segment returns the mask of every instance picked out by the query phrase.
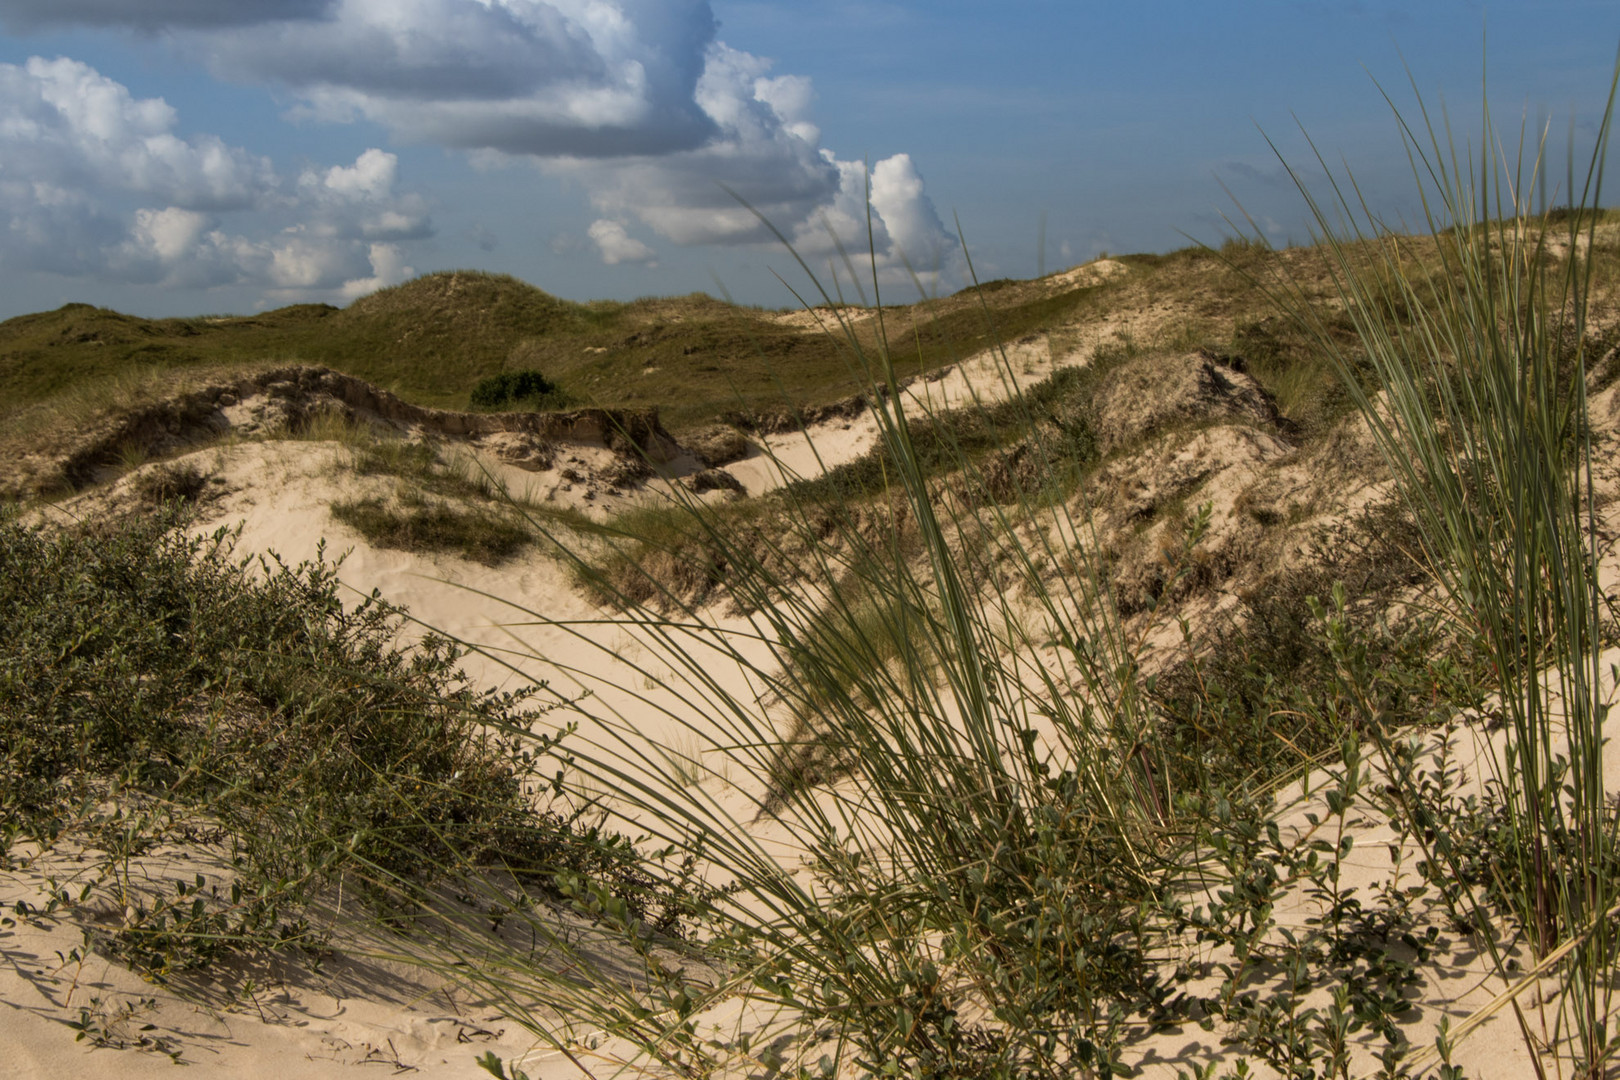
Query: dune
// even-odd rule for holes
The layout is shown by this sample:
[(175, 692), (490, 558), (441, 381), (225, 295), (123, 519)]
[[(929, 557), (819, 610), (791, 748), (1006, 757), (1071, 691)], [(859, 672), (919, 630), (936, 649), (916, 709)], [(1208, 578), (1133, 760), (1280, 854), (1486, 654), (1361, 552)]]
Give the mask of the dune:
[[(1086, 625), (1085, 559), (1106, 567), (1122, 634), (1134, 641), (1143, 679), (1171, 676), (1196, 637), (1227, 635), (1272, 592), (1318, 587), (1350, 572), (1379, 585), (1377, 617), (1433, 602), (1432, 588), (1387, 516), (1395, 484), (1361, 416), (1273, 393), (1278, 381), (1237, 354), (1191, 342), (1178, 327), (1207, 298), (1159, 297), (1127, 261), (1103, 260), (1013, 288), (1038, 297), (1109, 287), (1127, 299), (1103, 314), (1083, 313), (864, 395), (776, 413), (739, 411), (706, 437), (666, 431), (654, 410), (581, 409), (557, 414), (467, 414), (412, 405), (353, 376), (307, 366), (207, 383), (28, 465), (31, 476), (61, 473), (85, 489), (29, 513), (48, 526), (146, 513), (166, 477), (193, 476), (194, 535), (227, 529), (240, 556), (336, 560), (346, 598), (376, 595), (409, 611), (405, 642), (431, 631), (463, 643), (462, 669), (473, 686), (513, 690), (542, 684), (593, 765), (593, 812), (652, 852), (669, 839), (651, 807), (676, 807), (811, 894), (825, 887), (805, 822), (863, 806), (860, 769), (804, 767), (806, 790), (783, 796), (778, 778), (726, 750), (753, 729), (814, 744), (814, 716), (793, 713), (773, 686), (775, 612), (731, 593), (721, 565), (701, 590), (690, 582), (703, 540), (680, 535), (656, 563), (647, 549), (625, 548), (664, 597), (625, 615), (602, 601), (574, 560), (603, 552), (603, 532), (641, 515), (703, 513), (730, 529), (746, 510), (792, 539), (769, 499), (800, 482), (839, 481), (869, 516), (824, 538), (835, 565), (818, 578), (809, 548), (765, 550), (808, 608), (860, 574), (839, 544), (865, 526), (882, 541), (859, 551), (928, 551), (913, 519), (880, 511), (891, 488), (859, 488), (868, 464), (891, 486), (892, 392), (907, 419), (957, 441), (957, 469), (923, 480), (947, 522), (940, 546), (971, 553), (973, 600), (1003, 622), (981, 640), (989, 663), (1030, 714), (1029, 737), (1055, 771), (1075, 764), (1054, 697), (1094, 695), (1054, 626)], [(491, 926), (480, 953), (388, 930), (337, 885), (309, 913), (332, 937), (319, 961), (279, 954), (155, 983), (95, 946), (123, 914), (109, 897), (81, 889), (97, 861), (67, 841), (50, 849), (13, 847), (0, 873), (9, 919), (0, 929), (0, 1072), (21, 1077), (162, 1075), (336, 1077), (362, 1070), (445, 1078), (488, 1075), (477, 1060), (488, 1053), (534, 1080), (678, 1073), (640, 1058), (637, 1041), (566, 1016), (518, 981), (502, 1000), (465, 965), (536, 950), (519, 920)], [(1291, 776), (1272, 812), (1279, 845), (1336, 852), (1332, 872), (1294, 871), (1268, 904), (1265, 944), (1312, 937), (1334, 920), (1393, 911), (1384, 941), (1336, 962), (1400, 981), (1382, 1017), (1416, 1053), (1505, 992), (1500, 969), (1422, 883), (1423, 838), (1392, 827), (1386, 796), (1399, 779), (1366, 738), (1354, 792), (1332, 754)], [(1270, 1032), (1321, 1027), (1339, 1003), (1330, 984), (1293, 995), (1287, 971), (1260, 966), (1245, 975), (1252, 1030), (1225, 1018), (1128, 1019), (1119, 1030), (1122, 1063), (1149, 1076), (1285, 1075), (1254, 1048)], [(687, 1018), (719, 1060), (713, 1076), (775, 1076), (815, 1067), (813, 1039), (779, 1062), (767, 1049), (795, 1039), (795, 1007), (742, 986)], [(393, 514), (425, 507), (528, 524), (515, 549), (483, 560), (450, 544), (383, 543), (334, 509), (368, 501)], [(687, 964), (694, 987), (731, 977), (718, 963), (628, 943), (560, 903), (533, 916), (549, 934), (575, 941), (607, 993), (637, 993), (650, 963)], [(1487, 702), (1440, 727), (1410, 730), (1412, 768), (1444, 774), (1458, 796), (1484, 799), (1505, 740)], [(1555, 985), (1531, 979), (1459, 1046), (1452, 1061), (1469, 1077), (1527, 1076), (1534, 1066), (1513, 1009), (1543, 1038)], [(1219, 995), (1224, 972), (1248, 963), (1231, 941), (1203, 941), (1194, 915), (1152, 960), (1157, 977), (1188, 995)], [(135, 855), (129, 873), (153, 885), (230, 874), (208, 845), (165, 844)], [(1358, 1016), (1342, 1021), (1345, 1071), (1371, 1074), (1391, 1034)], [(1620, 386), (1593, 397), (1588, 412), (1602, 463), (1620, 443)], [(890, 821), (855, 815), (848, 828), (877, 863), (905, 847)], [(1230, 879), (1197, 880), (1190, 864), (1178, 898), (1188, 911), (1229, 903)], [(1599, 465), (1602, 528), (1620, 530), (1620, 474)], [(963, 745), (973, 724), (941, 690), (937, 728)], [(1087, 471), (1085, 484), (1048, 483), (1057, 440)], [(148, 428), (154, 461), (128, 468), (112, 452)], [(1003, 541), (1062, 554), (1021, 569), (994, 548)], [(810, 331), (828, 311), (769, 316), (780, 329)], [(1527, 944), (1504, 933), (1498, 943), (1523, 971), (1536, 964)], [(1620, 559), (1607, 552), (1600, 568), (1606, 593), (1620, 586)], [(983, 1034), (998, 1021), (964, 1004), (961, 1020)], [(702, 883), (723, 888), (736, 878), (709, 865)], [(1604, 748), (1606, 775), (1620, 775), (1620, 749)], [(980, 424), (999, 439), (962, 451)], [(1244, 341), (1284, 348), (1249, 325)], [(1137, 748), (1113, 747), (1122, 774)]]

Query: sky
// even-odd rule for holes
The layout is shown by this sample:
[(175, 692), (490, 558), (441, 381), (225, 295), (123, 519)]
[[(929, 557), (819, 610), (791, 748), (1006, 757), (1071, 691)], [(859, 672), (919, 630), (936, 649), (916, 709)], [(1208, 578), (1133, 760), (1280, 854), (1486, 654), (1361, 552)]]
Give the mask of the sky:
[(1276, 245), (1309, 240), (1308, 214), (1285, 165), (1319, 186), (1322, 161), (1348, 164), (1375, 211), (1393, 223), (1418, 221), (1422, 207), (1389, 100), (1415, 118), (1414, 87), (1437, 118), (1443, 109), (1464, 152), (1482, 145), (1484, 97), (1508, 146), (1546, 126), (1560, 184), (1570, 152), (1590, 156), (1620, 46), (1620, 5), (1607, 2), (1427, 0), (1109, 0), (369, 0), (0, 0), (0, 318), (82, 301), (147, 316), (246, 313), (300, 301), (340, 304), (422, 273), (461, 267), (508, 273), (575, 301), (704, 292), (766, 307), (791, 307), (811, 287), (784, 241), (830, 286), (850, 255), (894, 302), (999, 277), (1031, 277), (1109, 253), (1160, 251), (1223, 239), (1245, 215)]

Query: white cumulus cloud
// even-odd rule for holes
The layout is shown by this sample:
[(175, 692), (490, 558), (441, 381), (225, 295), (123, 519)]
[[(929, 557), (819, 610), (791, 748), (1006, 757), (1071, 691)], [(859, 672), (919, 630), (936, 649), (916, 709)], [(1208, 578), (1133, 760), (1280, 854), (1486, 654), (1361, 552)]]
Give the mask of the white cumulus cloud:
[(317, 183), (338, 197), (356, 200), (386, 198), (391, 192), (397, 176), (397, 156), (375, 149), (368, 149), (359, 156), (353, 166), (333, 166), (317, 179), (317, 174), (310, 174), (312, 183)]
[(901, 153), (879, 161), (873, 166), (869, 198), (874, 213), (882, 221), (890, 239), (892, 255), (906, 259), (915, 269), (925, 272), (934, 270), (950, 253), (948, 237), (933, 205), (925, 193), (923, 181), (909, 155)]
[[(630, 264), (648, 260), (626, 227), (635, 222), (679, 244), (762, 244), (773, 240), (760, 215), (817, 257), (868, 242), (868, 190), (880, 274), (904, 280), (908, 261), (929, 283), (955, 256), (916, 165), (907, 154), (890, 155), (872, 165), (840, 158), (825, 145), (813, 116), (814, 88), (806, 77), (773, 72), (769, 61), (723, 43), (710, 0), (249, 0), (231, 18), (205, 16), (200, 0), (0, 0), (0, 14), (13, 20), (115, 24), (164, 33), (175, 48), (204, 62), (219, 78), (273, 85), (296, 101), (294, 113), (331, 122), (366, 120), (384, 125), (396, 139), (464, 150), (475, 163), (526, 158), (581, 185), (599, 215), (597, 246), (604, 257)], [(392, 193), (394, 162), (380, 151), (370, 151), (353, 164), (307, 173), (294, 187), (315, 211), (312, 227), (338, 219), (357, 227), (356, 250), (411, 240), (427, 230), (426, 205)], [(156, 143), (148, 152), (151, 182), (188, 193), (164, 204), (198, 211), (222, 209), (249, 184), (228, 147), (175, 142), (169, 152), (192, 166), (191, 174), (172, 166)], [(161, 134), (172, 122), (160, 101), (139, 118)], [(198, 160), (207, 149), (217, 157), (209, 173)]]
[(346, 300), (351, 300), (389, 286), (398, 284), (412, 277), (415, 272), (412, 267), (405, 265), (403, 253), (396, 244), (376, 243), (370, 245), (368, 255), (373, 273), (369, 276), (345, 281), (340, 291)]
[(161, 262), (174, 263), (192, 252), (197, 246), (209, 224), (209, 218), (200, 212), (172, 207), (161, 210), (142, 208), (135, 211), (135, 224), (130, 236), (136, 251), (148, 251)]
[(842, 160), (820, 144), (820, 130), (809, 118), (813, 95), (809, 80), (794, 76), (770, 76), (770, 62), (718, 43), (711, 47), (695, 99), (715, 124), (716, 136), (700, 147), (672, 153), (609, 160), (578, 158), (548, 159), (543, 168), (579, 180), (597, 208), (619, 218), (634, 217), (665, 238), (684, 244), (774, 244), (769, 221), (803, 254), (816, 258), (830, 256), (841, 243), (846, 250), (865, 251), (869, 240), (867, 207), (870, 188), (871, 236), (881, 276), (889, 285), (909, 281), (913, 268), (926, 287), (955, 272), (955, 253), (912, 158), (903, 153), (878, 161), (869, 172), (863, 162)]
[(291, 181), (278, 174), (270, 161), (211, 135), (179, 137), (175, 110), (159, 98), (137, 98), (127, 88), (77, 60), (33, 58), (22, 65), (0, 64), (0, 266), (111, 281), (202, 287), (231, 284), (261, 287), (276, 296), (349, 295), (354, 281), (392, 281), (404, 266), (396, 243), (432, 233), (426, 202), (417, 194), (397, 192), (398, 157), (379, 149), (366, 150), (353, 164), (311, 169)]
[(414, 193), (397, 194), (398, 157), (373, 147), (363, 152), (352, 166), (333, 166), (325, 170), (307, 170), (298, 180), (299, 195), (317, 220), (326, 223), (330, 231), (339, 233), (349, 228), (368, 241), (397, 241), (422, 238), (432, 233), (426, 200)]
[(603, 262), (608, 265), (630, 263), (656, 266), (656, 254), (648, 245), (629, 235), (625, 225), (621, 222), (607, 219), (598, 219), (588, 229), (588, 236), (597, 246)]
[(47, 183), (83, 187), (114, 181), (124, 190), (190, 209), (219, 210), (251, 206), (276, 186), (270, 162), (208, 135), (185, 140), (175, 135), (176, 113), (163, 99), (136, 99), (127, 88), (77, 60), (34, 58), (20, 66), (0, 63), (0, 151), (0, 178), (7, 182)]

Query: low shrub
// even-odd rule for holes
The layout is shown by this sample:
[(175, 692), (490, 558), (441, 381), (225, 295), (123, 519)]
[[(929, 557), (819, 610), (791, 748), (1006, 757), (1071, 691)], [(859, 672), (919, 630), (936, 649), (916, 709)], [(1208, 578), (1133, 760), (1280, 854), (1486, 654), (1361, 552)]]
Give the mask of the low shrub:
[(517, 406), (526, 406), (535, 410), (563, 408), (573, 403), (571, 397), (559, 386), (537, 370), (525, 369), (500, 373), (486, 378), (477, 383), (471, 392), (470, 402), (473, 409), (496, 410)]
[[(303, 913), (315, 895), (341, 877), (399, 918), (414, 891), (431, 884), (448, 864), (492, 866), (544, 893), (560, 873), (600, 881), (638, 912), (649, 910), (637, 859), (615, 838), (578, 832), (549, 796), (553, 737), (528, 735), (547, 709), (535, 707), (540, 687), (514, 694), (472, 691), (459, 672), (457, 648), (435, 636), (409, 648), (397, 644), (403, 614), (373, 596), (345, 606), (333, 563), (237, 559), (228, 533), (188, 538), (175, 515), (134, 516), (94, 529), (46, 532), (0, 514), (0, 734), (0, 869), (64, 845), (83, 854), (75, 874), (92, 884), (75, 903), (113, 896), (122, 918), (95, 931), (95, 946), (155, 978), (213, 962), (223, 952), (320, 944)], [(203, 864), (229, 869), (169, 882), (171, 854), (155, 876), (140, 866), (141, 857), (173, 843), (212, 854)]]

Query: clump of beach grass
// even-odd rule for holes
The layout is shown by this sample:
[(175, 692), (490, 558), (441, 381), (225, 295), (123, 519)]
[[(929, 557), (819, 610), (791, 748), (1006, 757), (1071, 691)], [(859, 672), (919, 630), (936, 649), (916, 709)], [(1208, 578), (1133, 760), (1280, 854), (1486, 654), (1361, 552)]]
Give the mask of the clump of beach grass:
[[(1059, 472), (1083, 467), (1086, 453), (1012, 386), (996, 426), (923, 415), (934, 441), (922, 451), (887, 354), (848, 336), (851, 361), (867, 370), (882, 441), (881, 491), (831, 497), (814, 485), (790, 488), (775, 507), (769, 540), (728, 529), (730, 515), (688, 498), (657, 515), (681, 545), (702, 544), (726, 573), (696, 597), (673, 588), (641, 558), (606, 576), (596, 555), (557, 541), (575, 574), (616, 610), (609, 622), (642, 644), (647, 660), (601, 643), (636, 674), (613, 686), (671, 724), (678, 754), (640, 738), (638, 718), (587, 698), (566, 785), (613, 793), (604, 808), (683, 869), (726, 884), (706, 900), (681, 951), (599, 906), (604, 923), (640, 957), (631, 979), (537, 920), (554, 962), (543, 971), (510, 962), (464, 931), (463, 947), (480, 955), (470, 980), (502, 998), (532, 1000), (553, 1021), (527, 1020), (555, 1047), (577, 1053), (576, 1032), (605, 1029), (651, 1063), (690, 1074), (742, 1062), (798, 1074), (1042, 1077), (1123, 1073), (1133, 1037), (1158, 1026), (1216, 1017), (1239, 1028), (1242, 1051), (1285, 1069), (1337, 1052), (1314, 1027), (1321, 1010), (1304, 1002), (1308, 988), (1343, 981), (1355, 995), (1341, 1007), (1374, 1018), (1393, 1062), (1405, 1051), (1392, 1016), (1412, 973), (1402, 963), (1335, 959), (1320, 935), (1263, 945), (1278, 896), (1295, 881), (1335, 896), (1336, 866), (1267, 832), (1269, 797), (1286, 764), (1262, 777), (1205, 774), (1206, 791), (1177, 787), (1197, 771), (1172, 755), (1202, 752), (1171, 737), (1146, 661), (1147, 629), (1127, 632), (1112, 603), (1106, 567), (1081, 489), (1069, 481), (1010, 487), (1001, 500), (983, 500), (986, 430), (1013, 429)], [(1221, 991), (1193, 994), (1194, 969), (1177, 963), (1177, 934), (1192, 925), (1207, 940), (1242, 951)], [(1263, 1012), (1252, 1005), (1276, 963), (1322, 969), (1294, 983), (1288, 1010)], [(705, 1038), (705, 1010), (741, 997), (761, 1020), (760, 1030)], [(692, 771), (693, 761), (727, 763), (734, 795), (723, 800)], [(1357, 791), (1362, 759), (1352, 740), (1337, 746), (1344, 790)], [(1195, 515), (1167, 573), (1185, 573), (1208, 511)], [(1269, 885), (1213, 900), (1231, 880), (1256, 880), (1264, 867)], [(715, 595), (749, 619), (728, 624), (713, 619)], [(760, 827), (792, 839), (789, 859), (756, 835)], [(1259, 725), (1276, 724), (1283, 710), (1262, 708)], [(1208, 893), (1211, 902), (1192, 911), (1184, 898)], [(1388, 915), (1394, 927), (1410, 924), (1404, 907)]]
[(137, 495), (151, 505), (159, 507), (172, 502), (195, 503), (207, 489), (210, 477), (192, 461), (164, 463), (141, 473), (134, 479), (134, 488)]
[(335, 500), (330, 507), (333, 518), (353, 528), (374, 546), (414, 552), (450, 552), (491, 567), (506, 562), (537, 542), (539, 536), (513, 508), (532, 514), (544, 514), (553, 527), (577, 526), (580, 516), (538, 507), (527, 493), (515, 494), (471, 453), (449, 449), (437, 441), (369, 429), (335, 413), (318, 416), (298, 437), (341, 444), (343, 451), (335, 467), (363, 478), (392, 478), (395, 482), (392, 494), (366, 494)]
[(403, 489), (392, 500), (378, 496), (334, 501), (331, 506), (332, 518), (355, 529), (374, 546), (414, 552), (453, 552), (464, 558), (492, 567), (508, 560), (534, 542), (534, 534), (522, 523), (494, 510), (423, 497), (413, 490)]
[[(613, 814), (729, 884), (705, 902), (698, 932), (704, 974), (659, 959), (660, 944), (626, 934), (645, 962), (629, 986), (545, 926), (535, 926), (569, 974), (476, 965), (504, 996), (526, 996), (568, 1021), (541, 1033), (563, 1046), (575, 1025), (602, 1025), (669, 1066), (702, 1070), (748, 1046), (709, 1046), (696, 1027), (702, 1010), (743, 990), (788, 1026), (791, 1059), (922, 1070), (925, 1075), (989, 1075), (1113, 1068), (1125, 1025), (1170, 1006), (1150, 953), (1117, 945), (1153, 935), (1154, 897), (1183, 877), (1164, 840), (1174, 794), (1164, 789), (1151, 713), (1097, 581), (1061, 583), (1090, 597), (1082, 606), (1050, 594), (1033, 562), (1037, 553), (1004, 543), (1012, 509), (939, 499), (937, 462), (951, 454), (951, 437), (925, 460), (912, 437), (893, 363), (852, 339), (849, 362), (865, 366), (892, 472), (885, 496), (864, 512), (829, 512), (827, 499), (785, 497), (775, 511), (772, 539), (740, 535), (696, 499), (685, 501), (682, 541), (705, 544), (727, 567), (717, 589), (734, 610), (753, 613), (743, 629), (719, 627), (688, 599), (654, 580), (644, 589), (602, 576), (588, 552), (575, 558), (575, 572), (620, 610), (613, 621), (649, 648), (634, 697), (677, 725), (679, 754), (637, 741), (631, 720), (590, 706), (571, 760), (581, 784), (612, 790)], [(780, 778), (798, 748), (789, 726), (860, 766), (856, 785), (749, 784), (740, 812), (693, 779), (691, 761), (722, 762), (734, 777)], [(1011, 555), (1014, 577), (1033, 590), (1034, 621), (982, 587), (994, 554)], [(781, 860), (750, 833), (750, 818), (774, 819), (809, 859), (806, 873)], [(1035, 635), (1064, 646), (1038, 663), (996, 644), (1035, 625)], [(738, 673), (752, 689), (745, 698), (733, 688)]]
[[(1451, 633), (1486, 659), (1485, 686), (1506, 728), (1490, 759), (1489, 812), (1501, 822), (1489, 869), (1478, 873), (1434, 827), (1445, 809), (1396, 760), (1393, 731), (1370, 728), (1399, 788), (1397, 800), (1406, 831), (1454, 884), (1443, 893), (1462, 921), (1485, 927), (1505, 919), (1528, 944), (1533, 960), (1522, 965), (1494, 933), (1481, 934), (1503, 992), (1491, 1008), (1513, 1014), (1539, 1076), (1566, 1069), (1594, 1078), (1611, 1072), (1615, 1046), (1611, 1029), (1620, 908), (1620, 820), (1602, 761), (1609, 702), (1604, 683), (1609, 604), (1599, 581), (1603, 541), (1594, 470), (1594, 438), (1587, 419), (1591, 350), (1588, 306), (1594, 287), (1596, 231), (1617, 84), (1613, 81), (1588, 166), (1579, 174), (1572, 155), (1561, 186), (1551, 174), (1546, 131), (1523, 133), (1516, 147), (1498, 136), (1486, 106), (1477, 161), (1467, 157), (1420, 99), (1414, 121), (1397, 111), (1432, 240), (1389, 230), (1363, 200), (1352, 176), (1327, 170), (1332, 187), (1320, 196), (1293, 173), (1316, 221), (1323, 260), (1356, 335), (1356, 355), (1324, 323), (1293, 281), (1274, 283), (1279, 302), (1336, 368), (1384, 457), (1421, 537), (1423, 559), (1444, 599), (1442, 610)], [(1524, 994), (1551, 977), (1557, 988), (1538, 1009), (1528, 1008)], [(1483, 1018), (1473, 1017), (1453, 1034), (1458, 1038)]]

